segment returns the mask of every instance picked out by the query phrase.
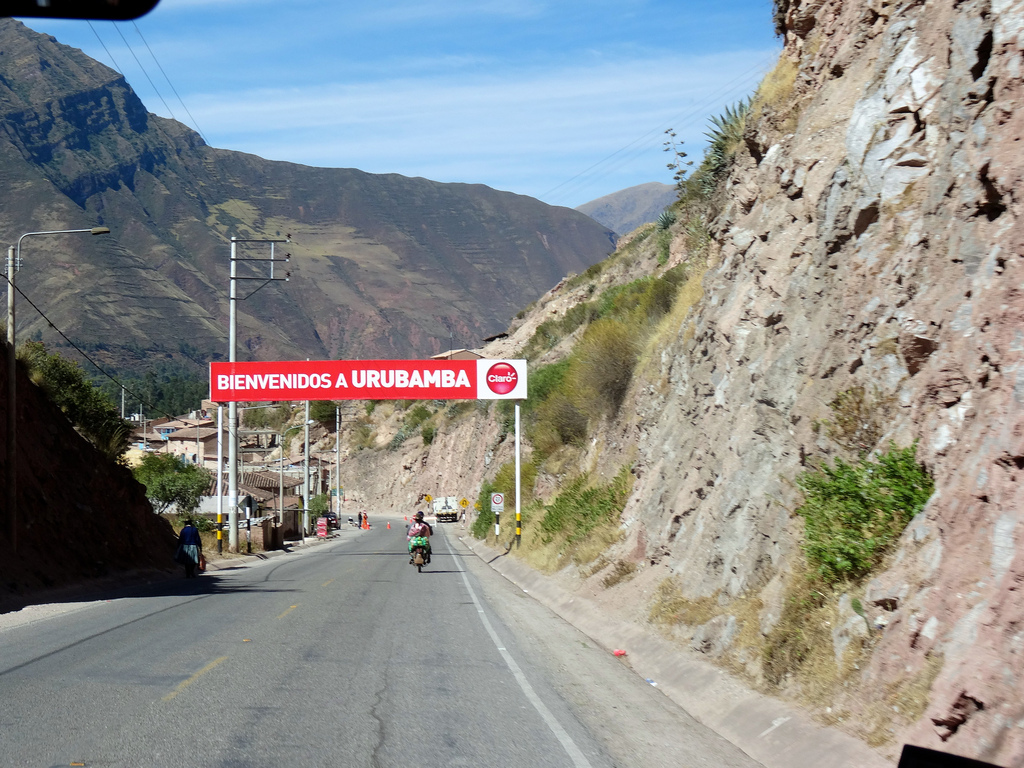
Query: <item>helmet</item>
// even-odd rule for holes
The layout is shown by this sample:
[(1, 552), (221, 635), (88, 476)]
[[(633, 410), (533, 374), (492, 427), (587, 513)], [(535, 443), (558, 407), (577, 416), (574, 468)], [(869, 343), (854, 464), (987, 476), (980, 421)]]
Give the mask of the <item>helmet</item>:
[(423, 520), (425, 514), (421, 511), (417, 511), (414, 516), (414, 519), (419, 520)]

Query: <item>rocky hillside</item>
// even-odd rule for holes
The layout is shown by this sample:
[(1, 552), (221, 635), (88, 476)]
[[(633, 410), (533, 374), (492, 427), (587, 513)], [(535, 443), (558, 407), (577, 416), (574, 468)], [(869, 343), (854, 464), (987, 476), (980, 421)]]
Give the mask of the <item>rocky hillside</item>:
[[(1024, 1), (1005, 0), (776, 0), (777, 22), (786, 43), (779, 62), (703, 177), (715, 183), (689, 186), (667, 237), (643, 229), (606, 264), (559, 285), (514, 323), (508, 337), (483, 350), (489, 356), (528, 356), (533, 364), (527, 423), (526, 538), (518, 554), (617, 615), (655, 628), (758, 689), (800, 703), (823, 722), (851, 732), (892, 758), (908, 742), (1009, 766), (1024, 765), (1022, 510), (1024, 506), (1024, 229), (1020, 221)], [(464, 404), (431, 409), (436, 432), (409, 431), (409, 412), (385, 404), (352, 425), (345, 471), (357, 504), (413, 510), (425, 493), (468, 496), (508, 479), (508, 413)], [(566, 360), (583, 388), (601, 321), (607, 333), (615, 286), (653, 286), (655, 277), (677, 287), (673, 307), (643, 332), (620, 403), (573, 418), (583, 395), (557, 389), (555, 361)], [(841, 531), (840, 513), (866, 498), (841, 467), (862, 467), (859, 489), (888, 473), (878, 462), (916, 445), (916, 459), (867, 505), (867, 515)], [(588, 529), (592, 507), (563, 505), (578, 479), (596, 491), (627, 489), (609, 524)], [(900, 495), (909, 476), (931, 478), (935, 492), (911, 521), (882, 519), (882, 506), (916, 509)], [(809, 476), (843, 490), (812, 527)], [(812, 541), (852, 551), (879, 546), (862, 571), (844, 556), (824, 562)], [(556, 527), (555, 513), (575, 520), (569, 531)]]
[[(292, 238), (291, 282), (264, 289), (238, 305), (239, 359), (355, 358), (427, 356), (448, 348), (450, 340), (463, 347), (503, 328), (514, 314), (568, 272), (581, 270), (605, 257), (614, 247), (614, 234), (580, 213), (479, 185), (435, 183), (425, 179), (299, 166), (207, 146), (200, 136), (176, 122), (151, 115), (118, 73), (12, 19), (0, 19), (0, 180), (9, 192), (0, 203), (0, 226), (11, 244), (24, 232), (106, 225), (113, 233), (101, 238), (54, 237), (25, 240), (21, 287), (67, 335), (115, 368), (140, 370), (168, 357), (199, 371), (212, 359), (227, 356), (229, 238)], [(21, 314), (22, 339), (40, 332), (48, 343), (60, 344), (34, 312)], [(248, 246), (240, 256), (268, 257), (268, 247)], [(259, 283), (243, 282), (238, 296), (247, 296)], [(262, 274), (242, 263), (239, 276)]]

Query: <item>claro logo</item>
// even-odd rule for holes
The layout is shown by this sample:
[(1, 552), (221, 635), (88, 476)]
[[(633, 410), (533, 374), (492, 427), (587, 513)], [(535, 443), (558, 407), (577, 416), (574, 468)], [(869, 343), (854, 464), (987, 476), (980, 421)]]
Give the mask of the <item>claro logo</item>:
[(518, 382), (518, 375), (514, 367), (507, 363), (502, 362), (494, 365), (486, 372), (486, 383), (490, 390), (496, 394), (502, 395), (507, 394), (515, 388)]

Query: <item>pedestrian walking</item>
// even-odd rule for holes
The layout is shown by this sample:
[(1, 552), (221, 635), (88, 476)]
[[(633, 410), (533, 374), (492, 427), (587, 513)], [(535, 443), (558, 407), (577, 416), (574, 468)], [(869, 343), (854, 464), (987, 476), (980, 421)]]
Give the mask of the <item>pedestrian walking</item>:
[(202, 543), (199, 531), (191, 518), (187, 518), (185, 523), (179, 535), (178, 546), (175, 557), (175, 561), (185, 566), (185, 578), (195, 578), (202, 556)]

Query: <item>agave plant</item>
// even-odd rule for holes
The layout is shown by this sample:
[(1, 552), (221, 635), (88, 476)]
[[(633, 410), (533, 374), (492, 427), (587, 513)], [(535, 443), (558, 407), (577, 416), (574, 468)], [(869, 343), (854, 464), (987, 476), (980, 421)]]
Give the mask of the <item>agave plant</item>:
[(720, 116), (713, 116), (710, 120), (710, 130), (704, 133), (710, 140), (709, 153), (718, 150), (725, 157), (731, 156), (742, 139), (746, 118), (750, 110), (751, 103), (749, 99), (744, 99), (731, 107), (727, 107), (725, 113)]
[(676, 222), (677, 218), (676, 213), (670, 210), (664, 210), (657, 219), (657, 228), (662, 231), (667, 230), (670, 226)]

